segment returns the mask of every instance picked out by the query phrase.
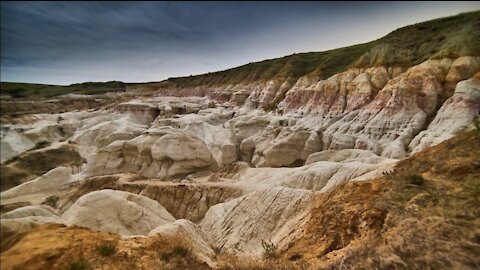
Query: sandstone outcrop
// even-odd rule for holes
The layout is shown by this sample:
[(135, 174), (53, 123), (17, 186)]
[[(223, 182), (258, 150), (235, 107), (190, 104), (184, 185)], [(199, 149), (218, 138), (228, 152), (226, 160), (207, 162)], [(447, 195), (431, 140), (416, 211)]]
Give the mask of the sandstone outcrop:
[(72, 173), (75, 173), (82, 169), (85, 159), (81, 157), (74, 145), (63, 143), (57, 143), (41, 149), (29, 151), (22, 154), (10, 162), (1, 164), (1, 190), (3, 191), (41, 176), (49, 171), (58, 167), (67, 167), (71, 169)]
[(9, 247), (14, 243), (18, 236), (27, 231), (42, 224), (49, 223), (59, 223), (60, 219), (55, 210), (47, 206), (41, 205), (35, 205), (33, 206), (28, 206), (22, 207), (1, 215), (0, 225), (1, 227), (1, 239), (2, 237), (1, 247), (2, 251)]
[(370, 151), (366, 150), (358, 149), (346, 149), (344, 150), (327, 150), (315, 153), (309, 155), (305, 163), (307, 165), (320, 161), (343, 162), (341, 163), (350, 162), (354, 162), (356, 161), (369, 164), (378, 164), (395, 162), (395, 159), (390, 159), (379, 156)]
[(71, 180), (72, 172), (71, 168), (63, 167), (58, 167), (49, 171), (43, 175), (33, 180), (24, 183), (14, 187), (1, 193), (0, 196), (2, 200), (17, 197), (25, 196), (34, 194), (39, 193), (49, 193), (54, 192), (59, 190), (66, 184)]
[(214, 262), (215, 252), (211, 249), (212, 241), (208, 235), (203, 232), (199, 226), (195, 224), (188, 220), (182, 219), (173, 222), (161, 225), (149, 232), (148, 236), (153, 236), (158, 234), (162, 236), (168, 236), (176, 239), (184, 243), (191, 247), (192, 252), (202, 261), (208, 264), (212, 268), (216, 267), (216, 263)]
[(164, 179), (187, 174), (203, 169), (213, 168), (217, 165), (214, 160), (210, 151), (203, 141), (191, 133), (168, 127), (163, 128), (153, 128), (130, 140), (117, 140), (103, 148), (92, 158), (92, 161), (87, 169), (87, 174), (92, 175), (112, 174), (123, 172), (137, 173), (152, 178)]
[(201, 228), (212, 237), (214, 247), (219, 249), (224, 252), (238, 254), (260, 256), (263, 250), (261, 244), (262, 240), (270, 242), (273, 239), (283, 238), (281, 236), (288, 233), (292, 227), (297, 226), (296, 217), (302, 214), (311, 198), (313, 193), (311, 191), (278, 187), (274, 187), (252, 192), (246, 195), (228, 202), (216, 205), (210, 208), (205, 217), (200, 224)]
[(145, 235), (158, 226), (166, 223), (175, 221), (175, 218), (162, 206), (155, 201), (146, 197), (122, 191), (108, 190), (101, 190), (89, 193), (81, 197), (69, 208), (61, 216), (60, 221), (67, 225), (74, 225), (87, 227), (95, 230), (99, 230), (124, 235)]
[(243, 187), (249, 191), (255, 190), (263, 187), (282, 186), (297, 189), (313, 190), (323, 192), (327, 192), (331, 190), (335, 187), (355, 178), (360, 177), (383, 167), (383, 165), (375, 164), (369, 164), (356, 161), (343, 163), (337, 162), (320, 161), (307, 165), (294, 168), (249, 168), (241, 171), (232, 177), (232, 181)]
[(477, 76), (471, 79), (459, 82), (456, 86), (454, 95), (446, 101), (438, 111), (435, 117), (426, 130), (421, 131), (409, 144), (409, 148), (413, 153), (421, 151), (429, 147), (437, 144), (445, 140), (454, 136), (455, 132), (467, 127), (472, 124), (476, 117), (479, 117), (480, 111), (480, 74), (477, 73)]

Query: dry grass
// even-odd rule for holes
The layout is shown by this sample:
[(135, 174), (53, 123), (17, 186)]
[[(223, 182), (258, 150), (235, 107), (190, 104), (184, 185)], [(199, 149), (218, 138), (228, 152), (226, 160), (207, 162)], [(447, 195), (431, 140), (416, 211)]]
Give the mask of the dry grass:
[(325, 79), (352, 66), (360, 67), (383, 66), (412, 66), (433, 58), (437, 59), (447, 57), (454, 58), (467, 55), (480, 55), (480, 31), (478, 25), (480, 21), (480, 12), (477, 11), (429, 21), (408, 26), (395, 30), (386, 36), (372, 42), (321, 52), (300, 53), (274, 59), (253, 63), (222, 71), (193, 76), (177, 78), (171, 78), (161, 83), (164, 88), (206, 86), (211, 87), (228, 84), (247, 83), (272, 80), (272, 79), (285, 80), (290, 79), (295, 80), (302, 76), (309, 74), (314, 74), (320, 78)]
[(267, 259), (251, 258), (236, 257), (236, 256), (224, 254), (220, 254), (218, 257), (219, 266), (218, 270), (269, 270), (273, 269), (278, 270), (299, 270), (308, 269), (304, 261), (300, 259), (295, 261), (285, 260), (277, 258), (275, 259), (271, 258)]
[[(201, 269), (210, 269), (207, 265), (197, 259), (189, 250), (187, 244), (183, 243), (183, 239), (174, 237), (162, 237), (158, 236), (147, 238), (121, 240), (118, 235), (95, 231), (78, 227), (69, 227), (53, 225), (42, 225), (30, 231), (24, 235), (11, 247), (1, 253), (2, 269), (20, 269), (31, 270), (50, 269), (54, 270), (77, 269)], [(170, 261), (163, 261), (160, 254), (171, 253)], [(81, 268), (87, 266), (91, 268)]]
[[(351, 182), (324, 195), (319, 198), (303, 237), (295, 243), (282, 255), (287, 259), (295, 254), (302, 254), (309, 267), (316, 269), (476, 269), (480, 266), (480, 211), (477, 206), (480, 193), (480, 166), (476, 163), (480, 154), (480, 134), (475, 131), (464, 131), (454, 138), (398, 163), (394, 173), (369, 182)], [(423, 180), (419, 181), (420, 175)]]

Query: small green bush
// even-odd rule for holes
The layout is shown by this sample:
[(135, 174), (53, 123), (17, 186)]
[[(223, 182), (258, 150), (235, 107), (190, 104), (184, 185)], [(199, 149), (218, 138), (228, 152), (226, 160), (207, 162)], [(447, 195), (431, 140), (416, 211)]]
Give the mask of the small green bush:
[(172, 256), (181, 257), (186, 257), (189, 253), (190, 252), (189, 249), (183, 246), (175, 246), (172, 251), (171, 254)]
[(59, 199), (59, 197), (57, 196), (51, 196), (47, 197), (43, 203), (52, 207), (55, 207)]
[(161, 260), (165, 262), (169, 262), (173, 257), (180, 257), (184, 258), (188, 256), (190, 254), (190, 250), (187, 248), (183, 246), (177, 245), (169, 252), (161, 252), (160, 255)]
[(277, 248), (273, 243), (262, 240), (261, 243), (263, 250), (263, 254), (264, 258), (269, 259), (275, 258), (278, 256), (277, 249)]
[(162, 252), (161, 254), (160, 252), (160, 257), (162, 261), (167, 262), (169, 262), (172, 256), (172, 254), (168, 252)]
[(70, 270), (86, 270), (90, 269), (90, 265), (89, 264), (84, 258), (81, 258), (69, 263), (67, 269)]
[(415, 175), (411, 175), (407, 177), (408, 182), (413, 185), (421, 186), (423, 185), (425, 180), (424, 180), (423, 176), (416, 174)]
[(110, 256), (116, 253), (117, 249), (117, 247), (116, 243), (109, 241), (104, 241), (96, 247), (97, 252), (103, 256)]
[(463, 192), (470, 196), (471, 197), (476, 201), (479, 201), (480, 199), (480, 180), (473, 177), (471, 177), (467, 179), (466, 180), (462, 186)]
[(40, 141), (39, 143), (38, 141), (32, 150), (36, 150), (39, 149), (44, 148), (50, 145), (50, 142), (46, 141)]
[(289, 259), (291, 261), (297, 261), (301, 259), (302, 259), (303, 256), (300, 254), (294, 254), (290, 256)]
[(473, 121), (473, 125), (474, 125), (476, 131), (480, 133), (480, 117), (477, 116)]

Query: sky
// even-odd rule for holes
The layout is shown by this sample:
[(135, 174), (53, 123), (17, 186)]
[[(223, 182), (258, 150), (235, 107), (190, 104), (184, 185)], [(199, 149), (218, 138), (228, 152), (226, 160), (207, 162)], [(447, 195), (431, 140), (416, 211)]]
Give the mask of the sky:
[(400, 27), (440, 17), (455, 15), (462, 12), (480, 10), (480, 2), (272, 2), (23, 2), (7, 2), (1, 1), (1, 45), (0, 80), (5, 81), (56, 84), (68, 84), (89, 81), (104, 81), (117, 80), (127, 82), (139, 82), (160, 81), (170, 77), (187, 76), (222, 70), (249, 63), (302, 52), (327, 50), (375, 40)]

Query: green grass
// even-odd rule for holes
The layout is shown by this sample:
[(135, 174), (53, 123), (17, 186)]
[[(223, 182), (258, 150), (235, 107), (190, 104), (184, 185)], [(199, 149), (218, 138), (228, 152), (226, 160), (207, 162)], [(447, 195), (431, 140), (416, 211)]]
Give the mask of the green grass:
[(294, 254), (288, 257), (290, 258), (287, 258), (291, 261), (297, 261), (301, 259), (302, 259), (303, 256), (300, 254)]
[(110, 82), (89, 82), (65, 86), (57, 85), (36, 84), (28, 83), (4, 82), (0, 82), (0, 93), (12, 96), (14, 98), (30, 98), (35, 97), (46, 98), (50, 98), (61, 95), (70, 94), (78, 94), (91, 95), (111, 92), (126, 91), (126, 83), (115, 81)]
[(117, 247), (116, 243), (108, 241), (104, 241), (96, 247), (96, 251), (101, 255), (107, 257), (113, 255), (117, 252)]
[(161, 260), (165, 262), (169, 262), (171, 259), (175, 257), (180, 258), (185, 258), (190, 255), (190, 250), (186, 247), (178, 245), (174, 247), (173, 248), (170, 252), (161, 252), (160, 255)]
[(169, 252), (161, 252), (160, 255), (161, 260), (165, 262), (169, 262), (172, 257), (172, 254)]
[(50, 196), (46, 198), (43, 203), (52, 207), (56, 207), (57, 203), (58, 203), (59, 197), (57, 196)]
[(312, 74), (322, 79), (327, 78), (350, 67), (393, 66), (412, 66), (420, 63), (428, 59), (436, 59), (448, 57), (454, 58), (467, 55), (480, 56), (480, 11), (464, 13), (455, 16), (437, 19), (400, 28), (377, 40), (367, 43), (321, 52), (314, 52), (294, 54), (280, 58), (253, 63), (222, 71), (187, 77), (171, 78), (161, 83), (165, 87), (217, 86), (225, 84), (246, 83), (258, 81), (267, 81), (274, 78), (295, 80), (307, 74)]
[(421, 175), (415, 174), (416, 175), (411, 175), (407, 176), (407, 180), (410, 184), (420, 186), (424, 185), (425, 180), (424, 179)]
[(480, 201), (480, 179), (473, 177), (470, 177), (466, 178), (464, 183), (462, 186), (463, 192), (472, 198), (476, 201)]
[(68, 270), (86, 270), (90, 269), (90, 267), (89, 262), (82, 258), (79, 259), (69, 263), (67, 267)]
[(190, 253), (189, 249), (183, 246), (175, 246), (172, 250), (171, 254), (173, 255), (171, 256), (181, 257), (185, 257)]
[(263, 255), (265, 259), (273, 259), (278, 257), (277, 247), (273, 244), (273, 243), (262, 240), (261, 243), (263, 250)]
[(49, 146), (51, 143), (47, 141), (40, 141), (36, 143), (36, 145), (30, 150), (36, 150), (44, 148)]

